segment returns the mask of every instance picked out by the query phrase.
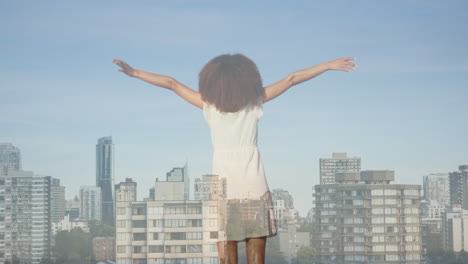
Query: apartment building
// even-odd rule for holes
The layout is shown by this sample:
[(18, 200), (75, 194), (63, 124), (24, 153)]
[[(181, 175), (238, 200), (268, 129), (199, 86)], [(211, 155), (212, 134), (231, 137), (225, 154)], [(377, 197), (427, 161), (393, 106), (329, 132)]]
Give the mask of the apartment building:
[(122, 264), (218, 264), (217, 242), (218, 238), (218, 206), (217, 201), (210, 201), (182, 200), (178, 201), (156, 200), (134, 202), (128, 201), (117, 201), (116, 214), (116, 263)]
[(327, 263), (421, 263), (421, 218), (420, 211), (421, 185), (410, 185), (390, 184), (394, 179), (394, 172), (387, 170), (378, 170), (357, 172), (345, 172), (336, 174), (337, 184), (315, 185), (315, 215), (316, 231), (314, 235), (316, 242), (315, 249), (322, 262)]

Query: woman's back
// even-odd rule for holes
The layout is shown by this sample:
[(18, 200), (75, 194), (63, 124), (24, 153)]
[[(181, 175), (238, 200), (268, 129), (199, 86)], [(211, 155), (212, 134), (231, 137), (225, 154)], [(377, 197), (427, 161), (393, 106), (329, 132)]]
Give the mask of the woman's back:
[(213, 146), (216, 149), (236, 148), (244, 146), (257, 146), (257, 125), (258, 121), (263, 114), (263, 110), (261, 105), (259, 106), (248, 107), (234, 113), (220, 112), (214, 105), (203, 103), (203, 113), (206, 120), (210, 127)]

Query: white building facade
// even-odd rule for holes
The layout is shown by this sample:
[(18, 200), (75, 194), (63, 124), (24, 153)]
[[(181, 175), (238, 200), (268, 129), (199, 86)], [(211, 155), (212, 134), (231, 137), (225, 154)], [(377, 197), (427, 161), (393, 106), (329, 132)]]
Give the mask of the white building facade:
[(347, 157), (347, 153), (343, 153), (339, 152), (340, 153), (333, 153), (332, 158), (320, 158), (320, 184), (331, 184), (335, 183), (335, 174), (338, 172), (359, 172), (361, 169), (361, 157)]
[(338, 173), (336, 177), (338, 184), (315, 185), (315, 215), (316, 231), (314, 235), (316, 251), (320, 259), (324, 263), (421, 263), (421, 216), (420, 211), (421, 185), (409, 185), (389, 184), (394, 178), (394, 171), (383, 170), (385, 171), (363, 171), (359, 173)]
[(92, 220), (101, 221), (102, 211), (102, 200), (101, 191), (100, 187), (90, 186), (82, 186), (80, 189), (80, 220), (83, 220), (87, 221)]
[(218, 264), (217, 242), (218, 238), (218, 206), (216, 201), (146, 201), (142, 202), (117, 202), (116, 213), (116, 263), (121, 264)]

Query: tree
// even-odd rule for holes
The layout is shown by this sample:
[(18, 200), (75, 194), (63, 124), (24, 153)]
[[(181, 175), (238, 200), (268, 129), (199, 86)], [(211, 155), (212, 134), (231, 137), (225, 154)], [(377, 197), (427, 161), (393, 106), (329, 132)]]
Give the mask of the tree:
[(63, 262), (76, 261), (81, 263), (84, 261), (92, 261), (92, 240), (96, 237), (115, 237), (115, 228), (111, 226), (102, 224), (96, 221), (90, 221), (88, 224), (90, 233), (85, 232), (80, 228), (75, 228), (70, 231), (61, 231), (56, 234), (55, 239), (55, 244), (53, 251), (55, 258), (59, 262)]
[(70, 231), (61, 231), (56, 234), (55, 239), (55, 245), (53, 251), (55, 257), (57, 261), (61, 262), (70, 261), (89, 261), (91, 254), (91, 247), (89, 244), (89, 234), (85, 232), (80, 228), (75, 228)]
[(298, 250), (296, 258), (293, 259), (292, 263), (295, 264), (308, 264), (315, 263), (316, 261), (315, 254), (315, 250), (309, 247), (302, 247)]

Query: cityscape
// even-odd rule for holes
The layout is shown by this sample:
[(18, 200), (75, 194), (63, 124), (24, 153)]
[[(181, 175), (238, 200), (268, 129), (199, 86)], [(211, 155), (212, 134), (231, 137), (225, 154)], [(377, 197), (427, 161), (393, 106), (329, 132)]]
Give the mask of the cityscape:
[[(0, 263), (62, 263), (76, 261), (83, 263), (156, 264), (219, 264), (217, 244), (220, 220), (217, 200), (226, 194), (226, 181), (218, 175), (199, 175), (189, 179), (188, 164), (168, 170), (165, 176), (154, 180), (154, 185), (148, 187), (143, 199), (137, 199), (137, 182), (129, 178), (122, 182), (114, 183), (114, 143), (111, 135), (97, 139), (96, 148), (96, 183), (83, 185), (72, 200), (65, 200), (66, 187), (60, 185), (60, 179), (22, 170), (21, 150), (10, 142), (0, 144)], [(294, 207), (294, 197), (285, 189), (271, 188), (278, 235), (269, 241), (267, 255), (272, 263), (435, 263), (448, 254), (463, 262), (468, 246), (468, 165), (461, 164), (451, 172), (437, 172), (421, 176), (421, 185), (394, 182), (395, 174), (393, 170), (361, 170), (361, 157), (349, 157), (345, 152), (334, 152), (331, 157), (320, 158), (320, 184), (313, 186), (314, 201), (307, 215), (301, 215)]]
[[(467, 138), (468, 88), (468, 1), (403, 0), (385, 1), (363, 0), (303, 1), (216, 1), (212, 0), (134, 1), (43, 1), (0, 1), (0, 46), (2, 61), (0, 70), (0, 264), (224, 264), (221, 241), (235, 241), (241, 233), (261, 246), (267, 233), (266, 264), (404, 264), (468, 264), (468, 142)], [(341, 58), (353, 58), (353, 71), (329, 70), (297, 85), (264, 104), (255, 137), (258, 142), (256, 153), (264, 171), (255, 183), (249, 173), (239, 173), (242, 177), (224, 177), (216, 164), (219, 158), (207, 112), (183, 100), (173, 92), (120, 71), (114, 60), (122, 60), (136, 70), (167, 77), (201, 93), (200, 76), (204, 68), (215, 56), (241, 54), (255, 62), (264, 89), (298, 72)], [(245, 241), (238, 244), (239, 264), (249, 264), (246, 259), (263, 250), (249, 250)]]

